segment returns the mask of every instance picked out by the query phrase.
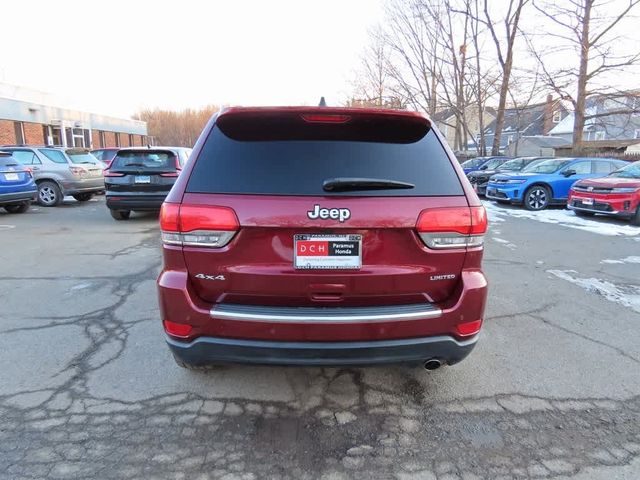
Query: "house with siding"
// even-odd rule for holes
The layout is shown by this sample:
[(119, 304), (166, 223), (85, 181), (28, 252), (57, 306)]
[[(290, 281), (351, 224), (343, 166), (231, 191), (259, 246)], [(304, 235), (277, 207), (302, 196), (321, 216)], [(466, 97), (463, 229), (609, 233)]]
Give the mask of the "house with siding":
[[(563, 121), (569, 114), (569, 110), (560, 99), (555, 99), (549, 94), (545, 102), (525, 106), (518, 108), (509, 108), (505, 110), (505, 119), (501, 134), (500, 145), (500, 152), (505, 153), (510, 144), (522, 137), (547, 136), (552, 129)], [(489, 124), (485, 130), (485, 139), (488, 148), (491, 148), (495, 134), (496, 124), (495, 120)]]
[[(585, 115), (592, 118), (586, 118), (583, 134), (583, 141), (629, 140), (640, 139), (640, 91), (636, 91), (614, 96), (595, 96), (588, 98), (586, 102)], [(574, 116), (572, 112), (548, 133), (553, 136), (560, 137), (572, 142), (573, 138)]]
[[(446, 108), (436, 113), (432, 118), (438, 129), (445, 137), (449, 146), (453, 149), (461, 150), (456, 145), (455, 139), (458, 123), (458, 119), (453, 108)], [(475, 150), (475, 144), (469, 137), (478, 138), (480, 130), (480, 117), (477, 106), (468, 106), (465, 110), (465, 122), (467, 126), (468, 132), (464, 132), (461, 139), (461, 145), (469, 145), (471, 150)], [(484, 112), (483, 125), (487, 125), (495, 120), (495, 109), (487, 107)]]

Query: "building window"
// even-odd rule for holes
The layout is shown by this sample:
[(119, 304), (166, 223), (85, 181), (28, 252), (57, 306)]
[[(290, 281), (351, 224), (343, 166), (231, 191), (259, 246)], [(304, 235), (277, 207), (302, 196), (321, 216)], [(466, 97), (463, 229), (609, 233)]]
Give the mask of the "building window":
[(115, 141), (115, 145), (116, 147), (120, 147), (120, 134), (118, 133), (114, 133)]
[(25, 139), (24, 126), (22, 122), (14, 122), (14, 128), (15, 132), (16, 144), (21, 145), (22, 145), (26, 144)]
[(559, 110), (555, 110), (553, 113), (552, 122), (555, 123), (559, 123), (562, 119), (562, 112)]
[(594, 140), (597, 141), (601, 140), (605, 140), (605, 132), (603, 131), (599, 131), (595, 132)]
[(129, 134), (129, 144), (130, 146), (134, 146), (135, 144), (134, 136), (133, 134)]
[(99, 139), (100, 147), (103, 148), (107, 146), (106, 141), (105, 131), (99, 131)]
[(143, 145), (144, 147), (147, 141), (145, 136), (141, 135), (140, 138), (142, 147)]

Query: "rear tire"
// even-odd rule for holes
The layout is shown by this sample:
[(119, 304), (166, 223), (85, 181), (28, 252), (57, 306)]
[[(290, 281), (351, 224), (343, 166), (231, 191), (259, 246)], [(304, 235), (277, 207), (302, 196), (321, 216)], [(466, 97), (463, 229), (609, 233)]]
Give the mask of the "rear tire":
[(53, 207), (58, 205), (62, 202), (63, 196), (60, 188), (55, 182), (51, 181), (43, 181), (38, 184), (38, 202), (41, 206), (48, 207)]
[(575, 215), (581, 217), (592, 217), (596, 214), (592, 212), (578, 210), (574, 210)]
[(532, 211), (538, 211), (547, 208), (549, 204), (551, 196), (550, 190), (546, 186), (540, 185), (534, 185), (526, 190), (523, 199), (523, 203), (526, 209)]
[(94, 194), (92, 193), (81, 193), (79, 194), (73, 195), (73, 198), (79, 202), (84, 202), (88, 201), (92, 198)]
[(125, 220), (129, 219), (130, 215), (131, 212), (127, 210), (111, 210), (110, 208), (110, 213), (112, 217), (116, 220)]
[(15, 214), (16, 213), (22, 213), (26, 212), (29, 208), (30, 206), (30, 202), (24, 202), (24, 203), (16, 205), (8, 205), (4, 206), (4, 209), (9, 213)]
[(639, 205), (634, 216), (631, 219), (631, 224), (635, 226), (640, 226), (640, 205)]

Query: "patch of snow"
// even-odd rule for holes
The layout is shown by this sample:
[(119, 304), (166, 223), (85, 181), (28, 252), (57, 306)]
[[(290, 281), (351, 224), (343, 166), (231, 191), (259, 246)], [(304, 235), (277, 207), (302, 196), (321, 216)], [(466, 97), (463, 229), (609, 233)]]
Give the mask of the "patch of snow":
[(512, 243), (507, 240), (500, 238), (494, 237), (493, 240), (503, 245), (508, 248), (513, 250), (516, 249), (516, 245)]
[(587, 231), (593, 233), (610, 236), (638, 236), (637, 240), (640, 241), (640, 228), (623, 223), (619, 220), (597, 217), (593, 219), (588, 219), (576, 216), (572, 211), (566, 210), (549, 209), (540, 211), (532, 211), (516, 208), (505, 208), (497, 205), (489, 201), (483, 201), (490, 222), (497, 222), (504, 221), (506, 216), (510, 217), (534, 220), (543, 223), (556, 224), (567, 227)]
[(582, 288), (587, 291), (601, 295), (609, 301), (620, 304), (635, 311), (640, 312), (640, 286), (628, 285), (622, 286), (618, 286), (610, 282), (594, 278), (581, 278), (573, 276), (572, 273), (578, 273), (573, 270), (547, 270), (547, 272), (559, 278), (570, 282)]
[(622, 264), (629, 263), (640, 264), (640, 256), (631, 256), (621, 259), (606, 259), (601, 261), (600, 263), (607, 264)]

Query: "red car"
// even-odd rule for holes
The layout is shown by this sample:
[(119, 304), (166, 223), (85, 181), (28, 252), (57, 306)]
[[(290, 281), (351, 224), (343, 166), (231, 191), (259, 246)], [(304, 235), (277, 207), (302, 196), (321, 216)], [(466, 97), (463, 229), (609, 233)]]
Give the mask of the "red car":
[(164, 265), (158, 279), (159, 301), (166, 339), (179, 365), (187, 368), (203, 364), (236, 363), (316, 365), (363, 365), (398, 362), (419, 363), (430, 369), (460, 361), (474, 349), (482, 323), (487, 293), (487, 282), (481, 268), (483, 239), (487, 226), (486, 213), (445, 140), (428, 119), (417, 112), (319, 107), (283, 107), (279, 108), (229, 108), (214, 116), (201, 134), (192, 155), (164, 203), (160, 217)]
[(640, 161), (629, 164), (605, 177), (578, 181), (572, 186), (568, 200), (568, 208), (574, 210), (577, 215), (584, 216), (591, 216), (597, 213), (631, 220), (631, 224), (640, 226)]
[(108, 169), (121, 147), (107, 147), (105, 148), (95, 149), (90, 152), (92, 155), (105, 164), (105, 168)]

